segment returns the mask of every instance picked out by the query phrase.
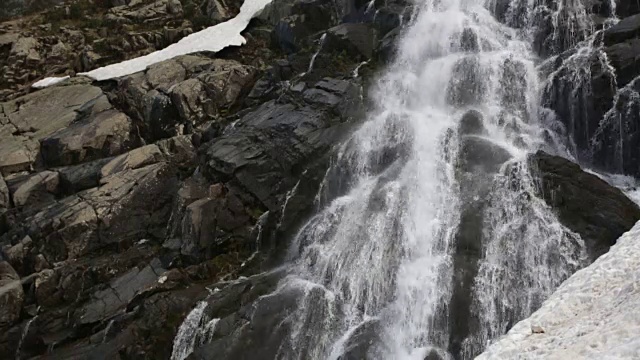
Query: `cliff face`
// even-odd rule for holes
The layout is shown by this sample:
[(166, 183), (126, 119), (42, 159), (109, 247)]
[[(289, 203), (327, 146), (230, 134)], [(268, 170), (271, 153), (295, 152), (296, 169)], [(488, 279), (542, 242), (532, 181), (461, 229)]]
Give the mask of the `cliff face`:
[[(402, 0), (382, 2), (307, 0), (274, 0), (242, 33), (248, 43), (213, 54), (201, 53), (182, 56), (150, 66), (147, 70), (100, 83), (74, 74), (160, 50), (201, 29), (235, 17), (241, 2), (213, 0), (78, 0), (33, 7), (20, 17), (8, 5), (2, 8), (11, 19), (0, 24), (0, 303), (8, 305), (0, 308), (0, 354), (49, 358), (161, 359), (171, 357), (174, 339), (187, 314), (202, 304), (201, 319), (221, 319), (216, 334), (193, 333), (192, 358), (273, 359), (288, 329), (273, 330), (286, 318), (300, 294), (286, 289), (270, 296), (285, 273), (280, 268), (293, 235), (318, 205), (317, 195), (336, 146), (363, 120), (365, 108), (372, 107), (367, 95), (376, 73), (394, 57), (396, 41), (412, 12), (412, 5)], [(604, 252), (640, 218), (640, 209), (621, 192), (569, 160), (539, 152), (528, 159), (540, 180), (539, 194), (554, 209), (565, 226), (585, 239), (592, 260)], [(635, 110), (635, 96), (610, 95), (608, 91), (633, 91), (633, 82), (600, 85), (594, 69), (593, 90), (585, 102), (610, 104)], [(375, 326), (361, 328), (349, 356), (360, 359), (375, 336)], [(567, 124), (577, 118), (561, 109), (572, 100), (566, 92), (549, 90), (555, 94), (553, 107)], [(472, 174), (467, 186), (471, 196), (483, 193), (477, 183), (499, 171), (496, 164), (485, 165), (493, 170)], [(71, 79), (40, 91), (29, 86), (46, 76), (72, 75)], [(471, 158), (490, 147), (477, 136), (468, 136), (465, 155)], [(628, 139), (640, 138), (633, 111), (624, 111)], [(478, 261), (479, 252), (469, 251), (460, 257), (463, 271)], [(640, 74), (629, 58), (616, 64), (630, 78)], [(632, 43), (640, 33), (609, 37), (612, 45)], [(469, 280), (456, 291), (457, 303), (468, 304)], [(572, 49), (552, 62), (562, 68)], [(566, 132), (564, 140), (571, 141), (583, 132)], [(618, 156), (617, 150), (603, 147), (603, 155)], [(473, 251), (473, 226), (465, 230)], [(600, 164), (597, 157), (585, 157), (586, 164)], [(383, 158), (403, 149), (386, 149)], [(350, 169), (338, 169), (347, 180)]]

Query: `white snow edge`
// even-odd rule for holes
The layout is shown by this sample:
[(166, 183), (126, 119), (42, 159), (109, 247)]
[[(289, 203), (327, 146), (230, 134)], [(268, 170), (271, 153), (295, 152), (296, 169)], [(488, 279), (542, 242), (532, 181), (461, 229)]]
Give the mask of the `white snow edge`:
[(62, 77), (48, 77), (36, 82), (36, 83), (32, 84), (31, 87), (39, 89), (44, 88), (55, 85), (64, 81), (68, 80), (71, 76), (66, 76)]
[(217, 52), (229, 46), (239, 46), (245, 44), (246, 40), (241, 34), (246, 28), (251, 20), (259, 14), (272, 0), (245, 0), (238, 15), (232, 19), (190, 35), (171, 45), (166, 48), (141, 57), (110, 65), (87, 72), (77, 74), (86, 76), (98, 81), (106, 80), (120, 77), (143, 71), (149, 66), (179, 56), (202, 51)]
[[(489, 347), (477, 360), (520, 359), (547, 359), (551, 360), (578, 359), (640, 359), (640, 221), (630, 231), (621, 236), (609, 252), (599, 258), (591, 265), (577, 272), (562, 284), (543, 305), (540, 309), (528, 318), (518, 323), (503, 337)], [(532, 334), (532, 326), (541, 327), (545, 332)]]

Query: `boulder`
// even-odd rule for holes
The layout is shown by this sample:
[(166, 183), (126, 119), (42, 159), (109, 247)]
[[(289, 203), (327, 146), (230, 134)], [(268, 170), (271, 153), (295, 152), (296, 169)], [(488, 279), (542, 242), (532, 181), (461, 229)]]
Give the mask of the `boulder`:
[(154, 259), (149, 265), (141, 269), (135, 267), (125, 274), (111, 281), (106, 289), (98, 291), (92, 295), (92, 299), (83, 308), (79, 309), (76, 315), (78, 318), (78, 324), (82, 325), (95, 323), (113, 317), (118, 312), (127, 306), (132, 299), (139, 293), (157, 282), (159, 277), (166, 271), (162, 266), (158, 259)]
[[(624, 18), (640, 13), (640, 5), (638, 2), (625, 0), (616, 0), (615, 3), (616, 4), (615, 8), (615, 12), (619, 18)], [(602, 1), (605, 2), (607, 1)]]
[(560, 221), (569, 229), (579, 234), (586, 243), (588, 252), (592, 260), (606, 252), (624, 232), (628, 231), (640, 218), (640, 208), (618, 189), (610, 185), (597, 176), (582, 170), (579, 165), (573, 163), (568, 160), (541, 152), (529, 156), (529, 162), (532, 174), (539, 179), (538, 191), (547, 204), (557, 213)]
[(121, 154), (135, 145), (138, 141), (135, 135), (134, 126), (130, 118), (117, 110), (110, 109), (96, 114), (92, 114), (86, 118), (78, 120), (65, 129), (59, 131), (47, 137), (42, 140), (42, 154), (45, 164), (49, 166), (60, 166), (71, 165)]
[(397, 42), (400, 35), (400, 28), (398, 27), (393, 30), (389, 31), (378, 43), (375, 50), (375, 58), (379, 61), (386, 63), (390, 63), (394, 57), (396, 53), (397, 49)]
[(609, 46), (618, 43), (637, 38), (640, 34), (640, 14), (624, 18), (613, 26), (607, 29), (604, 33), (604, 45)]
[(116, 86), (110, 93), (114, 102), (127, 109), (127, 113), (138, 123), (141, 135), (148, 142), (154, 142), (161, 139), (193, 132), (195, 128), (210, 120), (216, 120), (231, 109), (249, 89), (253, 83), (256, 70), (250, 66), (243, 65), (233, 60), (211, 59), (202, 56), (186, 55), (156, 64), (149, 68), (146, 73), (138, 73), (118, 79)]
[(11, 206), (11, 201), (8, 187), (2, 175), (0, 173), (0, 212), (7, 209)]
[(337, 142), (349, 122), (358, 113), (360, 89), (348, 81), (332, 79), (326, 79), (301, 93), (303, 103), (299, 105), (270, 101), (262, 105), (245, 115), (235, 126), (235, 130), (220, 137), (207, 148), (205, 158), (205, 171), (211, 178), (228, 180), (232, 178), (246, 189), (269, 209), (277, 213), (284, 194), (297, 183), (295, 172), (298, 167), (324, 152)]
[(283, 274), (280, 270), (261, 274), (224, 284), (214, 284), (221, 290), (204, 300), (209, 304), (204, 310), (208, 317), (220, 319), (213, 335), (213, 341), (199, 345), (187, 359), (208, 359), (215, 355), (223, 358), (244, 359), (268, 359), (277, 358), (276, 354), (282, 354), (279, 349), (286, 338), (289, 325), (285, 320), (295, 308), (302, 294), (300, 289), (289, 287), (280, 290), (268, 296), (261, 296), (272, 293)]
[(24, 294), (21, 282), (20, 281), (20, 277), (9, 263), (4, 259), (0, 252), (0, 303), (3, 305), (0, 308), (0, 328), (3, 332), (17, 321), (20, 319), (21, 312), (24, 299)]
[(483, 123), (483, 115), (475, 110), (470, 110), (463, 115), (458, 128), (460, 139), (458, 159), (458, 170), (456, 176), (460, 185), (460, 193), (461, 213), (455, 241), (455, 254), (453, 258), (454, 274), (451, 300), (447, 308), (449, 313), (446, 317), (451, 333), (448, 349), (452, 354), (460, 354), (463, 348), (463, 343), (466, 337), (476, 329), (476, 318), (472, 312), (473, 292), (474, 281), (478, 272), (479, 261), (482, 257), (483, 246), (485, 239), (483, 235), (485, 211), (490, 204), (490, 196), (495, 177), (499, 172), (504, 163), (513, 158), (508, 150), (486, 138), (482, 137), (487, 131)]
[(106, 158), (75, 165), (55, 169), (60, 175), (60, 187), (63, 194), (71, 195), (81, 191), (99, 186), (99, 181), (101, 177), (101, 169), (113, 158)]
[[(622, 42), (613, 44), (604, 49), (607, 55), (610, 63), (615, 69), (616, 73), (616, 78), (618, 87), (622, 87), (626, 85), (636, 78), (640, 73), (640, 62), (637, 58), (636, 54), (640, 51), (640, 39), (636, 38)], [(639, 19), (640, 22), (640, 15), (638, 15)]]
[(188, 205), (182, 221), (181, 242), (181, 253), (195, 263), (238, 249), (246, 248), (251, 246), (251, 233), (255, 219), (250, 217), (241, 200), (235, 193), (225, 191), (227, 194), (210, 194), (206, 197), (195, 201)]
[(100, 177), (103, 178), (125, 170), (137, 169), (149, 165), (157, 163), (164, 160), (164, 156), (157, 145), (154, 144), (135, 149), (127, 153), (117, 157), (105, 164), (100, 171)]
[(14, 204), (17, 207), (22, 207), (28, 205), (33, 207), (51, 202), (52, 202), (59, 193), (60, 185), (60, 178), (58, 172), (50, 171), (44, 171), (31, 176), (19, 185), (12, 195)]
[(146, 238), (164, 238), (174, 192), (177, 180), (174, 169), (164, 161), (136, 169), (126, 170), (101, 178), (99, 186), (62, 199), (25, 218), (23, 226), (15, 228), (4, 236), (10, 238), (28, 234), (36, 243), (38, 247), (47, 260), (55, 262), (82, 257), (91, 252), (112, 245), (117, 245), (126, 248), (136, 241)]
[(341, 24), (332, 28), (327, 31), (327, 36), (325, 45), (326, 49), (338, 52), (345, 51), (348, 56), (352, 56), (358, 58), (362, 61), (368, 60), (372, 57), (375, 44), (377, 43), (377, 36), (375, 31), (369, 24), (359, 23), (348, 23)]
[[(305, 46), (307, 41), (310, 36), (325, 30), (332, 25), (337, 25), (336, 12), (335, 6), (331, 1), (323, 0), (312, 0), (308, 1), (295, 1), (292, 6), (284, 1), (277, 1), (264, 16), (273, 22), (274, 27), (271, 34), (272, 43), (286, 53), (296, 53)], [(282, 18), (280, 14), (288, 14)]]
[(38, 160), (40, 148), (40, 141), (69, 126), (77, 119), (79, 110), (85, 105), (100, 97), (103, 92), (97, 87), (86, 85), (71, 85), (65, 86), (48, 88), (6, 103), (0, 104), (2, 111), (0, 115), (0, 172), (7, 174), (32, 168)]
[(616, 87), (617, 77), (602, 60), (598, 51), (588, 54), (578, 54), (575, 49), (559, 55), (555, 62), (549, 64), (548, 74), (552, 74), (543, 92), (544, 106), (554, 110), (563, 127), (559, 129), (565, 136), (568, 144), (575, 144), (574, 153), (580, 162), (587, 163), (593, 163), (592, 142), (604, 116), (611, 108), (617, 91)]
[(447, 89), (447, 100), (450, 105), (461, 107), (470, 106), (480, 102), (486, 90), (486, 86), (480, 73), (480, 64), (478, 58), (472, 55), (469, 55), (462, 58), (455, 64), (452, 73), (451, 81)]
[(640, 81), (636, 79), (623, 88), (618, 90), (613, 106), (600, 122), (598, 130), (592, 140), (593, 164), (598, 168), (611, 173), (629, 174), (635, 177), (640, 176), (640, 154), (637, 150), (640, 145)]

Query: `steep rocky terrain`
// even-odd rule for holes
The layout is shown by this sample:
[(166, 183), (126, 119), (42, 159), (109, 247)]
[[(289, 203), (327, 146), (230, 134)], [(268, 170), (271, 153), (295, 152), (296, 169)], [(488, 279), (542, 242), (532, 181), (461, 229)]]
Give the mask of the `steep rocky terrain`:
[[(274, 359), (288, 329), (285, 320), (299, 294), (285, 289), (269, 296), (285, 273), (281, 268), (292, 235), (321, 202), (316, 197), (337, 144), (363, 120), (374, 75), (393, 57), (395, 42), (413, 7), (403, 0), (382, 2), (307, 0), (274, 0), (243, 34), (248, 44), (213, 54), (192, 54), (156, 64), (143, 72), (99, 83), (80, 76), (39, 91), (29, 85), (46, 76), (72, 74), (158, 50), (197, 30), (234, 17), (241, 2), (210, 0), (54, 1), (38, 7), (27, 1), (0, 14), (10, 19), (0, 25), (0, 271), (0, 354), (23, 359), (169, 359), (180, 324), (201, 301), (207, 319), (221, 319), (209, 339), (198, 338), (191, 359)], [(640, 208), (616, 188), (564, 158), (540, 152), (530, 156), (542, 199), (557, 212), (563, 224), (586, 240), (591, 261), (601, 255), (640, 218)], [(593, 69), (592, 90), (584, 101), (594, 107), (587, 117), (591, 130), (613, 104), (621, 110), (625, 140), (620, 153), (610, 148), (618, 145), (606, 126), (599, 131), (604, 140), (592, 155), (581, 157), (589, 165), (640, 176), (638, 109), (635, 77), (640, 74), (633, 52), (640, 37), (640, 9), (620, 3), (617, 8), (626, 19), (604, 32), (601, 40), (617, 76), (612, 80)], [(473, 155), (491, 153), (500, 160), (501, 152), (474, 137), (483, 125), (474, 125), (471, 112), (461, 157), (461, 169), (470, 198), (483, 193), (482, 181), (499, 170), (498, 163), (482, 163)], [(472, 268), (479, 256), (473, 240), (474, 203), (466, 212), (470, 232), (462, 235), (461, 266)], [(364, 329), (344, 359), (361, 359), (375, 329)], [(564, 107), (572, 98), (558, 90), (553, 104), (564, 122), (577, 121)], [(565, 134), (587, 151), (593, 130), (585, 141), (578, 130)], [(470, 286), (461, 270), (460, 304)], [(620, 169), (608, 165), (611, 158), (624, 160)]]

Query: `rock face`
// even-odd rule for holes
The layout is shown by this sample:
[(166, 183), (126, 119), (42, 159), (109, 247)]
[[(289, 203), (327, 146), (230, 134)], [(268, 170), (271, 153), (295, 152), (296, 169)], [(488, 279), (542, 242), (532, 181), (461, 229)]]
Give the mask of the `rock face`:
[(640, 218), (640, 208), (618, 189), (611, 186), (597, 176), (585, 172), (577, 165), (565, 159), (541, 152), (530, 156), (529, 163), (539, 181), (539, 190), (540, 194), (547, 204), (556, 210), (562, 223), (573, 231), (579, 234), (586, 243), (590, 256), (594, 259), (606, 252), (624, 232), (631, 228)]
[(483, 240), (484, 212), (489, 203), (488, 196), (492, 188), (494, 177), (499, 171), (501, 166), (513, 157), (506, 149), (482, 137), (487, 131), (484, 126), (482, 114), (473, 110), (468, 112), (462, 117), (458, 130), (460, 138), (460, 146), (458, 163), (459, 169), (457, 176), (460, 186), (462, 208), (459, 229), (455, 240), (454, 273), (453, 288), (448, 317), (449, 326), (453, 335), (450, 340), (449, 351), (455, 354), (459, 354), (462, 348), (462, 341), (469, 335), (472, 321), (471, 306), (472, 297), (468, 295), (472, 290), (478, 270), (478, 261), (482, 258)]
[[(356, 1), (274, 0), (243, 34), (248, 44), (213, 54), (184, 55), (152, 66), (142, 72), (103, 82), (76, 77), (44, 90), (26, 89), (33, 81), (47, 75), (71, 74), (157, 50), (200, 28), (232, 18), (241, 3), (215, 0), (112, 0), (96, 2), (81, 0), (53, 5), (37, 11), (30, 22), (0, 24), (1, 99), (0, 108), (0, 302), (9, 306), (0, 307), (0, 354), (16, 354), (21, 358), (167, 359), (183, 343), (194, 345), (180, 350), (187, 358), (274, 359), (292, 329), (286, 320), (302, 296), (323, 296), (320, 291), (277, 286), (286, 273), (280, 268), (291, 237), (311, 212), (335, 148), (362, 120), (371, 79), (378, 66), (393, 58), (401, 24), (410, 22), (411, 5), (399, 0), (383, 3)], [(486, 139), (483, 115), (470, 109), (460, 121), (457, 177), (465, 202), (456, 243), (454, 296), (442, 324), (460, 334), (448, 346), (454, 353), (472, 325), (468, 296), (483, 244), (478, 231), (492, 181), (511, 158), (510, 151)], [(540, 193), (568, 227), (585, 238), (594, 258), (602, 253), (640, 216), (638, 208), (618, 191), (565, 160), (538, 153), (529, 160), (540, 180)], [(472, 107), (484, 93), (475, 56), (481, 41), (465, 31), (457, 40), (464, 55), (455, 69), (464, 80), (443, 90), (450, 105)], [(347, 342), (343, 360), (365, 358), (371, 344), (380, 339), (379, 320), (372, 320), (357, 328)], [(202, 309), (202, 319), (216, 320), (214, 328), (173, 345), (179, 326), (194, 309)], [(385, 157), (402, 156), (405, 150), (402, 143), (380, 155), (380, 168), (390, 165)], [(518, 81), (519, 65), (505, 62), (505, 81)], [(506, 103), (518, 103), (525, 94), (502, 94)], [(569, 43), (546, 43), (547, 48), (559, 54)], [(627, 43), (633, 39), (617, 35), (608, 40)], [(440, 350), (432, 350), (427, 358), (441, 358)]]
[(0, 300), (3, 305), (0, 311), (0, 328), (7, 328), (15, 323), (19, 320), (22, 307), (24, 300), (24, 293), (20, 281), (20, 277), (7, 261), (0, 257)]
[(119, 0), (80, 0), (76, 1), (62, 0), (11, 0), (11, 4), (4, 4), (0, 10), (0, 19), (22, 13), (37, 14), (26, 21), (0, 23), (0, 61), (3, 65), (0, 72), (0, 102), (28, 92), (31, 84), (47, 76), (61, 76), (84, 72), (112, 63), (148, 54), (174, 43), (193, 32), (230, 19), (238, 14), (242, 1), (143, 0), (139, 1)]
[[(248, 323), (240, 312), (253, 311), (253, 302), (274, 289), (282, 272), (260, 272), (280, 262), (288, 237), (310, 211), (333, 148), (361, 118), (370, 66), (363, 65), (378, 49), (377, 27), (390, 31), (401, 22), (374, 23), (372, 14), (344, 24), (336, 17), (332, 3), (275, 2), (246, 30), (247, 45), (209, 57), (207, 53), (184, 56), (154, 65), (143, 72), (97, 84), (78, 77), (25, 95), (23, 86), (42, 76), (91, 68), (123, 59), (165, 46), (197, 27), (195, 13), (208, 15), (207, 25), (234, 17), (238, 4), (211, 0), (198, 4), (177, 0), (135, 1), (107, 1), (95, 12), (104, 16), (104, 23), (78, 27), (68, 18), (56, 37), (44, 34), (56, 27), (34, 23), (28, 32), (8, 23), (0, 25), (0, 60), (19, 64), (5, 68), (4, 102), (0, 104), (0, 250), (3, 263), (2, 286), (20, 279), (25, 283), (2, 295), (12, 305), (0, 311), (0, 353), (63, 358), (168, 358), (181, 320), (209, 293), (203, 284), (213, 284), (222, 289), (218, 297), (207, 299), (209, 316), (227, 317), (228, 329)], [(272, 310), (277, 304), (283, 317), (295, 299), (288, 296), (262, 302), (254, 316), (262, 322), (245, 339), (263, 338), (262, 345), (274, 347), (285, 334), (269, 334), (277, 319)], [(302, 26), (295, 33), (296, 50), (285, 58), (279, 56), (279, 45), (267, 46), (278, 35), (278, 24), (292, 21)], [(197, 352), (216, 351), (226, 354), (261, 353), (260, 347), (215, 345)], [(317, 53), (318, 30), (335, 36)], [(339, 15), (361, 14), (366, 4), (350, 5)], [(17, 70), (30, 72), (23, 80), (12, 80)], [(42, 15), (47, 20), (61, 8), (53, 7)], [(82, 7), (83, 21), (95, 18)], [(254, 275), (247, 280), (227, 281), (241, 275)], [(317, 67), (308, 66), (314, 54)], [(362, 76), (352, 76), (357, 66)]]
[(101, 96), (102, 92), (99, 88), (89, 85), (71, 85), (52, 89), (47, 89), (27, 96), (17, 101), (12, 101), (1, 104), (2, 110), (0, 117), (0, 136), (2, 140), (0, 144), (0, 171), (6, 175), (13, 172), (32, 169), (40, 159), (40, 147), (38, 142), (50, 136), (75, 122), (82, 106), (93, 102)]
[(608, 24), (603, 31), (597, 33), (589, 41), (593, 44), (588, 47), (576, 47), (570, 48), (556, 58), (547, 62), (551, 76), (544, 95), (546, 105), (555, 111), (564, 128), (567, 142), (577, 158), (582, 162), (604, 171), (612, 173), (621, 173), (634, 176), (640, 175), (638, 164), (639, 129), (637, 125), (638, 93), (637, 78), (640, 74), (640, 66), (636, 54), (640, 45), (640, 18), (638, 7), (631, 2), (617, 1), (616, 11), (622, 19), (614, 25)]

